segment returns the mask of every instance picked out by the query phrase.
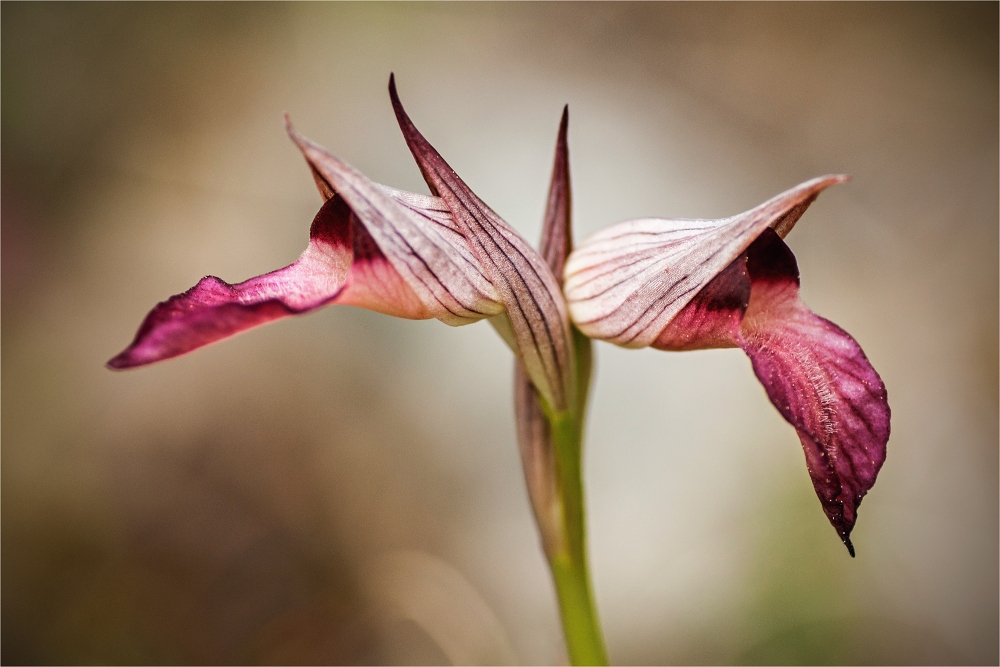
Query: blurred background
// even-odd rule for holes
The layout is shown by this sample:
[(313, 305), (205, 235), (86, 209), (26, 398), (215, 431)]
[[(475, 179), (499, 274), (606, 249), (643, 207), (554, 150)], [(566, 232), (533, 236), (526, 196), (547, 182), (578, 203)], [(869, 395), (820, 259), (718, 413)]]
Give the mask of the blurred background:
[(854, 180), (824, 193), (787, 240), (800, 261), (805, 302), (855, 335), (886, 382), (893, 414), (887, 464), (861, 508), (853, 561), (820, 511), (794, 430), (779, 418), (738, 349), (681, 354), (622, 350), (600, 343), (585, 459), (593, 576), (612, 661), (620, 663), (997, 663), (998, 641), (998, 12), (997, 4), (217, 4), (2, 4), (2, 657), (4, 663), (564, 663), (557, 610), (522, 482), (511, 418), (511, 355), (490, 327), (402, 321), (344, 306), (282, 321), (161, 365), (116, 374), (102, 365), (128, 343), (149, 307), (211, 273), (233, 282), (291, 263), (303, 248), (320, 197), (281, 123), (286, 110), (301, 131), (382, 184), (427, 192), (393, 119), (385, 87), (392, 71), (414, 122), (480, 196), (533, 242), (538, 237), (559, 115), (568, 102), (577, 238), (639, 216), (718, 217), (740, 212), (805, 179), (827, 173), (850, 173)]

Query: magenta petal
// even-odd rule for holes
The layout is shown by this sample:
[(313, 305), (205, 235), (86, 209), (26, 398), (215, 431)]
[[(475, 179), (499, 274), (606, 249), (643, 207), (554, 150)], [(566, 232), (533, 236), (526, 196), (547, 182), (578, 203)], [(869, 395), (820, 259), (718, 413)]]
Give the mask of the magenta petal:
[(890, 429), (890, 414), (885, 386), (856, 341), (836, 325), (812, 313), (798, 298), (798, 272), (793, 254), (774, 231), (768, 229), (747, 250), (747, 265), (753, 289), (741, 331), (744, 349), (751, 358), (754, 370), (780, 414), (796, 428), (805, 452), (808, 470), (825, 513), (853, 556), (854, 552), (850, 539), (859, 503), (874, 483), (884, 461)]
[(107, 363), (111, 369), (125, 369), (171, 358), (254, 327), (286, 316), (308, 312), (334, 301), (344, 290), (352, 260), (350, 225), (350, 211), (339, 198), (332, 198), (323, 205), (313, 222), (309, 246), (296, 263), (282, 269), (233, 285), (212, 276), (205, 277), (194, 287), (157, 305), (145, 318), (133, 342), (128, 348)]

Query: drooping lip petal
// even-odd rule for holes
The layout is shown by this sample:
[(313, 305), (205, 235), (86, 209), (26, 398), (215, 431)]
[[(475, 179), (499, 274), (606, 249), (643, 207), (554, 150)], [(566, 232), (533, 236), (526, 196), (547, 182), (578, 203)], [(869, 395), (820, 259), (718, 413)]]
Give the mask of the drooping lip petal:
[(514, 351), (541, 394), (554, 410), (561, 411), (567, 408), (566, 390), (570, 372), (568, 319), (558, 282), (541, 256), (514, 230), (473, 193), (415, 127), (400, 103), (393, 77), (390, 77), (389, 91), (395, 113), (406, 140), (432, 192), (446, 203), (484, 273), (495, 288), (498, 297), (505, 307), (516, 344)]
[(744, 213), (718, 220), (643, 219), (620, 223), (598, 233), (575, 249), (566, 264), (564, 290), (572, 319), (586, 335), (627, 347), (639, 348), (651, 345), (667, 325), (702, 288), (737, 257), (769, 226), (785, 235), (819, 193), (827, 187), (847, 180), (847, 176), (831, 175), (809, 180)]
[(856, 341), (840, 327), (810, 311), (798, 296), (798, 272), (793, 254), (777, 235), (768, 230), (747, 250), (747, 268), (752, 286), (751, 296), (741, 329), (741, 345), (751, 359), (754, 370), (775, 407), (797, 430), (805, 452), (808, 470), (825, 513), (853, 556), (855, 551), (850, 539), (861, 500), (872, 487), (886, 456), (886, 447), (890, 432), (890, 412), (885, 385)]
[(146, 316), (130, 346), (107, 363), (111, 369), (125, 369), (172, 358), (251, 328), (289, 315), (305, 313), (334, 301), (344, 290), (352, 263), (352, 251), (349, 234), (349, 210), (340, 199), (330, 199), (318, 212), (313, 224), (310, 243), (297, 262), (285, 268), (233, 285), (212, 276), (205, 277), (194, 287), (159, 304)]
[(653, 345), (659, 349), (682, 350), (740, 346), (750, 358), (755, 372), (775, 408), (797, 431), (805, 454), (807, 469), (825, 513), (853, 557), (855, 551), (850, 539), (861, 500), (872, 487), (885, 458), (890, 428), (890, 411), (883, 382), (855, 340), (838, 326), (816, 315), (800, 300), (797, 264), (790, 250), (773, 229), (765, 229), (749, 248), (705, 286), (666, 327)]

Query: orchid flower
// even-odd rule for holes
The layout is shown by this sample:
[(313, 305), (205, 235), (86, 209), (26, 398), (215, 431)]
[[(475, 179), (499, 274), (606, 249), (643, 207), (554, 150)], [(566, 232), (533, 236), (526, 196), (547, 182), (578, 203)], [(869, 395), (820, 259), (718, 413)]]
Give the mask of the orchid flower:
[(569, 651), (574, 663), (601, 664), (607, 663), (591, 593), (584, 549), (583, 501), (580, 468), (583, 412), (590, 372), (590, 341), (570, 325), (558, 275), (570, 248), (568, 160), (566, 145), (567, 114), (564, 109), (543, 237), (544, 258), (472, 192), (414, 126), (400, 102), (391, 76), (389, 95), (405, 139), (433, 195), (407, 193), (375, 183), (294, 130), (286, 117), (287, 133), (303, 153), (324, 202), (311, 225), (309, 245), (294, 264), (234, 285), (208, 275), (192, 288), (157, 305), (144, 319), (132, 344), (107, 364), (114, 369), (126, 369), (165, 360), (262, 324), (334, 304), (359, 306), (390, 315), (413, 319), (436, 318), (455, 327), (487, 318), (515, 353), (518, 432), (528, 488), (557, 589)]
[(571, 369), (569, 324), (558, 281), (537, 251), (472, 192), (414, 126), (401, 105), (391, 76), (388, 90), (402, 132), (434, 196), (399, 191), (374, 182), (294, 130), (286, 117), (287, 133), (305, 157), (324, 202), (312, 223), (309, 244), (295, 264), (233, 285), (209, 275), (192, 288), (157, 305), (144, 319), (132, 344), (107, 364), (113, 369), (130, 368), (168, 359), (265, 323), (334, 304), (353, 305), (408, 319), (436, 318), (453, 327), (488, 319), (512, 348), (548, 408), (556, 412), (567, 409)]
[(841, 328), (812, 312), (799, 298), (799, 273), (794, 255), (782, 240), (823, 189), (848, 179), (844, 176), (827, 176), (807, 181), (744, 213), (718, 220), (642, 219), (619, 223), (595, 235), (571, 254), (566, 264), (564, 290), (573, 322), (586, 335), (631, 348), (648, 347), (676, 351), (740, 346), (750, 358), (755, 373), (776, 409), (797, 431), (805, 453), (807, 469), (825, 513), (853, 557), (855, 552), (850, 538), (860, 502), (873, 485), (885, 458), (890, 429), (890, 413), (885, 386), (856, 341)]

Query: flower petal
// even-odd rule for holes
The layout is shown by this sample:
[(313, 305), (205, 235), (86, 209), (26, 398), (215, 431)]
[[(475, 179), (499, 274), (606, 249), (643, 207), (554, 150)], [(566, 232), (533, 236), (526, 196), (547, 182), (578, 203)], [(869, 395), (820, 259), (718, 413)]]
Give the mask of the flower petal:
[(359, 306), (387, 314), (414, 319), (436, 318), (456, 326), (502, 314), (505, 310), (446, 204), (439, 198), (408, 193), (378, 185), (296, 133), (288, 123), (289, 134), (303, 152), (325, 203), (312, 224), (309, 246), (296, 263), (285, 268), (233, 285), (209, 275), (193, 288), (156, 306), (146, 317), (131, 345), (107, 364), (116, 369), (133, 367), (171, 358), (258, 325), (334, 303)]
[(561, 287), (563, 280), (563, 272), (567, 258), (573, 247), (571, 216), (571, 187), (569, 173), (568, 134), (568, 105), (564, 107), (558, 134), (555, 155), (541, 237), (540, 252)]
[(282, 269), (233, 285), (212, 276), (205, 277), (194, 287), (159, 304), (148, 314), (140, 327), (132, 344), (108, 363), (110, 368), (123, 369), (143, 365), (174, 357), (261, 324), (294, 314), (304, 313), (334, 301), (344, 290), (352, 265), (353, 255), (350, 234), (350, 211), (341, 199), (335, 198), (327, 201), (317, 214), (312, 226), (309, 246), (295, 263)]
[(861, 500), (874, 483), (885, 456), (890, 416), (884, 385), (856, 342), (839, 327), (811, 312), (798, 298), (798, 271), (794, 257), (782, 240), (822, 189), (847, 179), (842, 176), (827, 176), (804, 183), (743, 214), (719, 221), (647, 219), (623, 223), (597, 234), (572, 253), (567, 263), (565, 291), (574, 322), (589, 335), (631, 347), (650, 345), (663, 350), (684, 350), (738, 346), (745, 350), (771, 401), (800, 436), (811, 478), (825, 512), (853, 556), (850, 536)]
[(743, 252), (765, 228), (776, 228), (782, 236), (788, 232), (809, 205), (824, 188), (846, 180), (846, 176), (825, 176), (805, 182), (744, 213), (720, 220), (644, 219), (617, 224), (593, 236), (572, 253), (566, 265), (564, 289), (573, 321), (586, 335), (629, 347), (645, 347), (652, 344), (668, 324), (701, 289)]
[(796, 428), (805, 452), (807, 468), (825, 513), (853, 556), (854, 550), (849, 538), (861, 499), (874, 484), (886, 453), (890, 413), (884, 385), (855, 340), (836, 325), (812, 313), (799, 298), (797, 261), (773, 229), (765, 229), (749, 248), (713, 280), (675, 317), (653, 344), (659, 349), (682, 350), (739, 346), (750, 356), (755, 373), (780, 414)]
[(450, 224), (453, 219), (448, 208), (438, 199), (397, 191), (378, 185), (316, 144), (301, 136), (287, 123), (288, 134), (303, 153), (313, 172), (321, 192), (332, 191), (343, 198), (391, 265), (435, 317), (450, 325), (466, 324), (503, 312), (503, 307), (493, 286), (481, 270), (463, 235)]
[(835, 324), (811, 312), (799, 298), (798, 270), (793, 254), (774, 232), (767, 230), (748, 250), (747, 268), (753, 289), (741, 330), (742, 346), (751, 359), (756, 374), (780, 414), (796, 428), (805, 451), (807, 467), (824, 510), (853, 557), (854, 551), (850, 538), (860, 501), (873, 485), (885, 458), (890, 429), (890, 413), (885, 386), (856, 341)]
[[(546, 554), (551, 558), (565, 549), (566, 531), (552, 430), (538, 394), (520, 361), (515, 361), (514, 386), (514, 399), (518, 442), (527, 489)], [(567, 139), (568, 109), (564, 109), (559, 130), (555, 157), (543, 227), (540, 251), (555, 275), (560, 277), (562, 267), (572, 247), (570, 188)], [(591, 360), (591, 341), (581, 336), (574, 336), (574, 393), (577, 413), (582, 415), (589, 383)]]
[(390, 82), (390, 97), (403, 134), (432, 192), (441, 197), (450, 209), (459, 228), (468, 241), (483, 273), (488, 277), (505, 309), (517, 344), (514, 350), (540, 393), (555, 411), (567, 409), (567, 388), (570, 372), (568, 319), (558, 283), (542, 257), (514, 230), (473, 193), (415, 127), (400, 104), (392, 76)]

